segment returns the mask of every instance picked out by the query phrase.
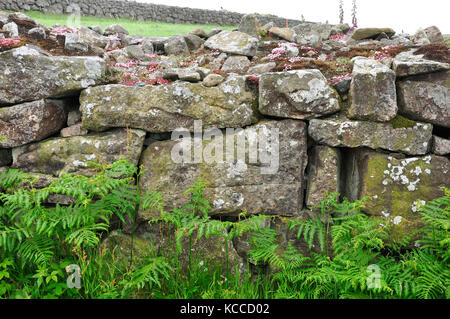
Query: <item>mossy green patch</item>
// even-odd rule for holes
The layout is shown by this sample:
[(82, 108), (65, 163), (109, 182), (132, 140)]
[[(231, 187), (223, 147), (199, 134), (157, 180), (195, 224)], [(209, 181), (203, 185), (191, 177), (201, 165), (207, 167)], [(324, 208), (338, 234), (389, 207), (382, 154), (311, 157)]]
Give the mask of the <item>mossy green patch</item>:
[(400, 115), (398, 115), (390, 121), (390, 123), (394, 129), (403, 128), (411, 128), (415, 126), (416, 124), (416, 122), (412, 120), (406, 118)]

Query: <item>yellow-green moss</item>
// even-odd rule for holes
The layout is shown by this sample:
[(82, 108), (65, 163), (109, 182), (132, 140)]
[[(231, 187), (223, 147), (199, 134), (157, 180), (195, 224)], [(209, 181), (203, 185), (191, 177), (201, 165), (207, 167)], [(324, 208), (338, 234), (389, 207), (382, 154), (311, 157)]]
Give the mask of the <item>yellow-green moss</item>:
[(395, 118), (390, 121), (390, 123), (393, 127), (394, 129), (403, 128), (411, 128), (415, 126), (416, 124), (416, 122), (399, 115), (398, 114)]

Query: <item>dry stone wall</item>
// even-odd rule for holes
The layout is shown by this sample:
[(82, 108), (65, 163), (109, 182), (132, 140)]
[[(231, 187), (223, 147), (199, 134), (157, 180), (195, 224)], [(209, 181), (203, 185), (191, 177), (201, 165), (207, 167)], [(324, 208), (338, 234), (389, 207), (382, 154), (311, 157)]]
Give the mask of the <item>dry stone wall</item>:
[[(417, 204), (441, 196), (443, 186), (450, 187), (450, 118), (450, 58), (448, 45), (429, 38), (417, 43), (408, 35), (387, 35), (383, 29), (366, 32), (369, 38), (360, 39), (365, 29), (358, 31), (356, 40), (345, 26), (301, 24), (289, 30), (272, 27), (272, 36), (253, 36), (258, 24), (248, 25), (255, 17), (248, 16), (242, 20), (240, 31), (218, 31), (209, 35), (198, 29), (186, 35), (144, 38), (131, 35), (121, 26), (114, 25), (104, 29), (83, 27), (77, 30), (61, 27), (47, 29), (22, 14), (0, 13), (0, 135), (0, 169), (18, 168), (37, 176), (41, 188), (63, 173), (90, 175), (94, 173), (87, 162), (111, 163), (123, 158), (146, 169), (140, 181), (142, 191), (160, 191), (169, 209), (187, 203), (183, 192), (200, 177), (209, 184), (205, 194), (212, 206), (211, 215), (215, 218), (237, 218), (241, 212), (308, 218), (327, 192), (338, 192), (353, 201), (368, 196), (365, 213), (394, 224), (392, 238), (399, 239), (418, 227)], [(137, 233), (159, 238), (146, 221), (158, 217), (157, 212), (141, 210), (138, 216), (144, 228)], [(247, 245), (240, 240), (229, 249), (245, 258)], [(201, 137), (181, 146), (179, 137), (191, 137), (192, 132), (200, 132)], [(126, 243), (126, 233), (115, 238)], [(10, 35), (15, 26), (20, 35)], [(225, 152), (217, 159), (218, 150)], [(291, 42), (284, 38), (290, 34)]]
[[(31, 10), (57, 14), (66, 13), (70, 12), (70, 6), (75, 4), (79, 6), (82, 15), (102, 17), (126, 18), (144, 21), (159, 21), (171, 23), (205, 24), (226, 25), (237, 26), (244, 15), (239, 13), (221, 10), (210, 10), (181, 7), (147, 3), (141, 3), (132, 1), (110, 0), (13, 0), (0, 0), (0, 9), (16, 11), (27, 11)], [(259, 16), (260, 23), (263, 25), (271, 21), (276, 25), (281, 27), (286, 26), (286, 19), (277, 17)], [(294, 20), (289, 20), (294, 26), (301, 21)]]

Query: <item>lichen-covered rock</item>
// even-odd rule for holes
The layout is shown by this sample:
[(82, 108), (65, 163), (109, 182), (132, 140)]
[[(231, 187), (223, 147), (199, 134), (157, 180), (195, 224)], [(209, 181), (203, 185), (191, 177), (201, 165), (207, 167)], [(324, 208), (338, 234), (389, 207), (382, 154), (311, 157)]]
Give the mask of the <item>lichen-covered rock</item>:
[(18, 48), (0, 53), (0, 94), (0, 105), (11, 104), (51, 97), (61, 97), (74, 95), (83, 89), (101, 82), (101, 78), (105, 75), (106, 64), (104, 60), (98, 57), (79, 57), (49, 56), (42, 54), (42, 52), (35, 48), (30, 46), (23, 46)]
[(244, 77), (236, 76), (230, 76), (226, 81), (215, 87), (208, 88), (199, 83), (176, 82), (172, 85), (136, 87), (131, 87), (119, 85), (110, 85), (93, 87), (83, 91), (80, 97), (80, 109), (83, 114), (82, 121), (85, 128), (96, 131), (101, 131), (113, 127), (121, 127), (138, 128), (151, 132), (170, 132), (180, 127), (192, 129), (194, 120), (201, 119), (204, 127), (239, 127), (249, 125), (257, 121), (257, 116), (255, 108), (255, 99), (250, 91), (246, 90)]
[(356, 30), (355, 31), (352, 36), (352, 39), (357, 40), (370, 39), (374, 39), (378, 37), (381, 33), (385, 33), (388, 37), (393, 37), (391, 36), (395, 35), (395, 31), (393, 29), (389, 28), (360, 28)]
[(399, 98), (398, 101), (399, 113), (403, 114), (413, 119), (426, 122), (445, 127), (450, 127), (450, 83), (449, 79), (450, 72), (433, 75), (423, 79), (431, 81), (423, 81), (421, 77), (398, 82), (397, 86), (397, 90)]
[(205, 47), (214, 50), (220, 50), (220, 51), (232, 54), (250, 56), (255, 56), (258, 44), (258, 39), (247, 34), (242, 32), (236, 31), (223, 31), (209, 38), (204, 44)]
[(218, 85), (224, 81), (224, 79), (221, 75), (217, 74), (208, 74), (203, 80), (203, 82), (202, 82), (204, 86), (209, 87), (217, 86)]
[(434, 199), (443, 195), (443, 191), (439, 188), (444, 186), (449, 187), (450, 175), (450, 162), (447, 158), (433, 155), (418, 157), (403, 157), (398, 154), (385, 154), (364, 150), (355, 150), (351, 155), (348, 161), (347, 174), (347, 191), (346, 196), (351, 200), (360, 199), (365, 196), (370, 197), (363, 210), (368, 214), (386, 219), (388, 223), (393, 223), (392, 238), (396, 240), (411, 234), (420, 227), (420, 218), (418, 214), (417, 204)]
[(337, 112), (340, 108), (337, 94), (328, 86), (326, 79), (319, 70), (312, 69), (310, 70), (299, 70), (284, 72), (265, 73), (260, 77), (259, 86), (259, 109), (262, 114), (281, 117), (299, 119), (309, 119)]
[(196, 35), (190, 34), (188, 34), (183, 36), (190, 51), (194, 51), (198, 49), (204, 44), (205, 40)]
[(88, 130), (84, 128), (83, 128), (81, 123), (78, 123), (62, 129), (60, 133), (61, 137), (80, 136), (86, 135), (88, 134)]
[[(213, 205), (210, 215), (237, 216), (246, 208), (248, 214), (264, 214), (291, 215), (297, 213), (303, 206), (303, 176), (307, 161), (306, 146), (306, 126), (304, 122), (292, 120), (282, 121), (265, 121), (237, 132), (229, 132), (225, 137), (209, 140), (204, 139), (201, 145), (195, 148), (194, 143), (185, 147), (189, 153), (194, 148), (194, 157), (199, 154), (204, 156), (195, 163), (185, 163), (174, 161), (172, 152), (176, 153), (182, 141), (164, 141), (152, 143), (144, 152), (141, 158), (141, 162), (146, 171), (140, 179), (140, 187), (143, 192), (156, 190), (162, 194), (167, 210), (182, 206), (188, 201), (182, 192), (192, 186), (198, 178), (204, 179), (208, 186), (204, 193), (205, 197)], [(220, 143), (225, 146), (224, 157), (211, 159), (213, 153)], [(140, 216), (147, 220), (160, 217), (157, 211), (141, 211)], [(243, 140), (245, 144), (245, 158), (237, 157), (237, 149)], [(270, 143), (261, 143), (263, 139), (268, 139)], [(279, 143), (276, 145), (277, 133)]]
[(243, 16), (240, 23), (238, 27), (238, 31), (241, 32), (248, 34), (252, 36), (257, 36), (258, 31), (259, 27), (259, 22), (257, 16), (254, 14), (248, 14)]
[(249, 68), (248, 73), (249, 74), (262, 74), (270, 72), (276, 65), (276, 63), (274, 62), (267, 62), (269, 63), (259, 64), (255, 65)]
[(341, 161), (341, 155), (339, 150), (337, 149), (326, 146), (315, 146), (312, 150), (308, 163), (308, 177), (306, 197), (306, 205), (311, 208), (317, 206), (325, 198), (324, 194), (326, 190), (329, 194), (339, 192)]
[(351, 104), (347, 112), (347, 116), (351, 119), (377, 121), (384, 122), (389, 121), (395, 117), (397, 113), (397, 101), (395, 81), (396, 77), (394, 72), (384, 64), (375, 60), (364, 58), (355, 59), (350, 87)]
[(334, 147), (346, 147), (350, 148), (367, 147), (374, 149), (382, 149), (401, 152), (413, 155), (419, 155), (426, 154), (429, 149), (432, 136), (432, 124), (413, 122), (402, 127), (395, 127), (390, 122), (382, 123), (363, 121), (354, 121), (343, 118), (334, 118), (332, 119), (311, 119), (308, 131), (310, 136), (318, 143), (328, 145)]
[(222, 66), (222, 70), (226, 72), (241, 74), (245, 73), (249, 67), (251, 63), (250, 62), (246, 56), (231, 56), (226, 59), (226, 60)]
[(432, 72), (450, 70), (450, 64), (431, 60), (425, 59), (423, 54), (414, 55), (415, 49), (409, 51), (403, 52), (399, 54), (394, 58), (393, 65), (393, 69), (395, 72), (397, 77), (401, 77), (421, 74), (432, 73)]
[(40, 100), (16, 105), (9, 107), (0, 108), (0, 137), (5, 137), (7, 140), (0, 140), (0, 147), (9, 148), (20, 146), (36, 141), (41, 140), (59, 131), (65, 125), (66, 119), (66, 114), (63, 100), (50, 100)]
[(103, 32), (104, 35), (107, 36), (115, 34), (128, 34), (128, 32), (122, 25), (118, 24), (114, 24), (106, 27)]
[(89, 43), (82, 38), (79, 34), (71, 33), (67, 33), (65, 36), (65, 41), (64, 48), (69, 51), (73, 51), (86, 52), (89, 50)]
[(96, 171), (94, 167), (88, 166), (87, 161), (110, 164), (120, 159), (127, 159), (132, 163), (137, 165), (141, 154), (145, 137), (145, 132), (138, 130), (117, 129), (109, 132), (96, 134), (85, 136), (77, 136), (65, 138), (54, 138), (16, 148), (12, 151), (13, 161), (12, 168), (16, 168), (24, 171), (58, 176), (62, 173), (69, 173), (89, 176), (94, 175)]
[(433, 136), (433, 142), (432, 151), (434, 154), (441, 155), (446, 155), (450, 154), (450, 139), (446, 139), (438, 136)]
[(188, 56), (190, 53), (188, 46), (184, 37), (179, 35), (174, 36), (170, 37), (164, 45), (164, 49), (166, 54), (169, 55), (177, 55)]
[(310, 23), (306, 22), (298, 25), (292, 28), (295, 33), (294, 38), (296, 43), (303, 45), (311, 45), (315, 47), (324, 41), (328, 40), (331, 34), (332, 26), (328, 24), (320, 23)]
[(283, 28), (275, 27), (271, 27), (269, 30), (270, 33), (280, 38), (288, 41), (292, 41), (294, 40), (294, 36), (295, 34), (293, 30), (289, 28)]

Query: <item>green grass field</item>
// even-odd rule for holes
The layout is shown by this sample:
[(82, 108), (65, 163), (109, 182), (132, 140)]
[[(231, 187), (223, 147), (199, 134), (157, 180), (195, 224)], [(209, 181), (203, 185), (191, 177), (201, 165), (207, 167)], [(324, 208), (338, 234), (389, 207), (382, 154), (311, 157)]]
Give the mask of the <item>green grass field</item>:
[[(233, 30), (236, 26), (225, 26), (196, 24), (173, 24), (164, 22), (152, 21), (138, 21), (122, 18), (118, 19), (110, 18), (102, 18), (90, 16), (83, 16), (80, 21), (83, 26), (91, 26), (98, 25), (103, 28), (112, 24), (121, 24), (128, 30), (130, 34), (139, 34), (145, 36), (170, 36), (178, 34), (184, 34), (195, 28), (200, 28), (206, 31), (207, 33), (214, 28), (219, 28), (223, 30)], [(49, 14), (33, 11), (22, 12), (42, 24), (48, 27), (50, 27), (56, 24), (63, 25), (67, 25), (69, 16), (65, 14)]]

